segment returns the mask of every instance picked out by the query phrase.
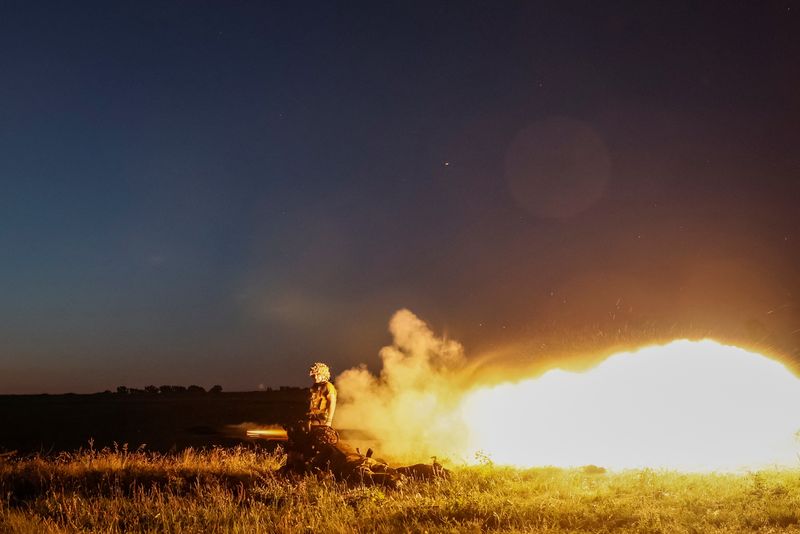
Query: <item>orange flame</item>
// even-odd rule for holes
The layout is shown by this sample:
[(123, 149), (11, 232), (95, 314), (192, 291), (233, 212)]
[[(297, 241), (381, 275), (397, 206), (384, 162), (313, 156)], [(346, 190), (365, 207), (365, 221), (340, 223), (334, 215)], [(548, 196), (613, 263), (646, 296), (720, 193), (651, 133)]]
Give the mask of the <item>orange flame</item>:
[(276, 429), (249, 429), (246, 433), (248, 438), (257, 438), (266, 439), (272, 441), (288, 441), (288, 436), (286, 430), (282, 429)]
[(554, 369), (535, 379), (475, 389), (466, 395), (460, 407), (460, 416), (470, 430), (466, 453), (502, 464), (572, 466), (594, 464), (612, 468), (652, 467), (699, 471), (798, 465), (796, 432), (800, 429), (800, 381), (783, 365), (762, 355), (706, 340), (698, 342), (679, 341), (612, 356), (587, 372), (575, 373)]

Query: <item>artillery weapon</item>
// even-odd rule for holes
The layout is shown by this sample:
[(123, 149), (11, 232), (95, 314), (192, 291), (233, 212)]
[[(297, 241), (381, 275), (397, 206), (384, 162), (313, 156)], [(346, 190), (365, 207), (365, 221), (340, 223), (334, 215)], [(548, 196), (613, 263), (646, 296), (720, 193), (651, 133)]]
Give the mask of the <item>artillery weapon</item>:
[[(291, 439), (294, 441), (309, 441), (330, 445), (334, 445), (339, 442), (339, 434), (335, 429), (327, 425), (309, 425), (304, 422), (301, 422), (288, 429), (278, 426), (269, 428), (255, 429), (250, 429), (246, 431), (247, 438), (262, 439), (268, 441), (280, 441), (285, 442)], [(301, 437), (299, 434), (305, 434)]]
[[(341, 441), (337, 430), (327, 425), (309, 424), (309, 420), (302, 420), (292, 425), (250, 429), (247, 433), (248, 438), (285, 442), (286, 463), (279, 471), (286, 474), (295, 474), (329, 472), (338, 479), (358, 483), (379, 484), (391, 487), (399, 487), (405, 478), (423, 479), (448, 478), (450, 473), (435, 461), (431, 465), (423, 464), (394, 468), (384, 461), (375, 459), (371, 448), (364, 454), (345, 441)], [(354, 431), (346, 430), (348, 435)]]
[(248, 438), (259, 439), (263, 439), (269, 441), (288, 441), (288, 433), (283, 427), (277, 427), (279, 428), (257, 429), (250, 429), (246, 431), (246, 435)]

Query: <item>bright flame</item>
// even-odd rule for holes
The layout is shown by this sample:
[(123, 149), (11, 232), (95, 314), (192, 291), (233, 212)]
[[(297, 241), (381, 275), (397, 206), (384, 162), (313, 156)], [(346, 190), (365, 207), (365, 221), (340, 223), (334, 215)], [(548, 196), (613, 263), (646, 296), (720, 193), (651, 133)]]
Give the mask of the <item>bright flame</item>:
[(477, 389), (466, 395), (460, 412), (470, 431), (469, 451), (486, 453), (495, 463), (525, 466), (543, 465), (570, 466), (594, 464), (612, 468), (655, 467), (699, 471), (798, 465), (798, 443), (795, 435), (800, 427), (800, 381), (779, 362), (755, 353), (707, 340), (698, 342), (679, 341), (612, 356), (593, 369), (578, 374), (554, 369), (535, 379)]
[(250, 429), (246, 431), (247, 438), (260, 438), (275, 441), (288, 441), (288, 436), (287, 431), (283, 429), (271, 429)]

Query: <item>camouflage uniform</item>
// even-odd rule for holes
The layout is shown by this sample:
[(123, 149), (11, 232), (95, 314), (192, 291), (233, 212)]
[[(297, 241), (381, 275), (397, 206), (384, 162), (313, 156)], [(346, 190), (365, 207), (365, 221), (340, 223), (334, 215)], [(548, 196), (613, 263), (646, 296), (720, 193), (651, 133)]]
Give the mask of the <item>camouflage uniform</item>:
[(310, 400), (308, 416), (311, 425), (323, 425), (332, 426), (333, 416), (335, 411), (337, 395), (336, 389), (330, 381), (316, 382), (310, 389)]

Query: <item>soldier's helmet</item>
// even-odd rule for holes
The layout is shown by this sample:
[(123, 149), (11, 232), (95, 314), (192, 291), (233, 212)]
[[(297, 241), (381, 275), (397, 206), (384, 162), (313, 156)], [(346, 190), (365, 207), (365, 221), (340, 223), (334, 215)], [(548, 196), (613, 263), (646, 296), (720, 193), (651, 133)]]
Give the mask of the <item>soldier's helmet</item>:
[(329, 381), (330, 377), (330, 371), (329, 367), (325, 364), (320, 362), (315, 362), (310, 368), (309, 372), (309, 376), (313, 377), (316, 383), (322, 382)]

